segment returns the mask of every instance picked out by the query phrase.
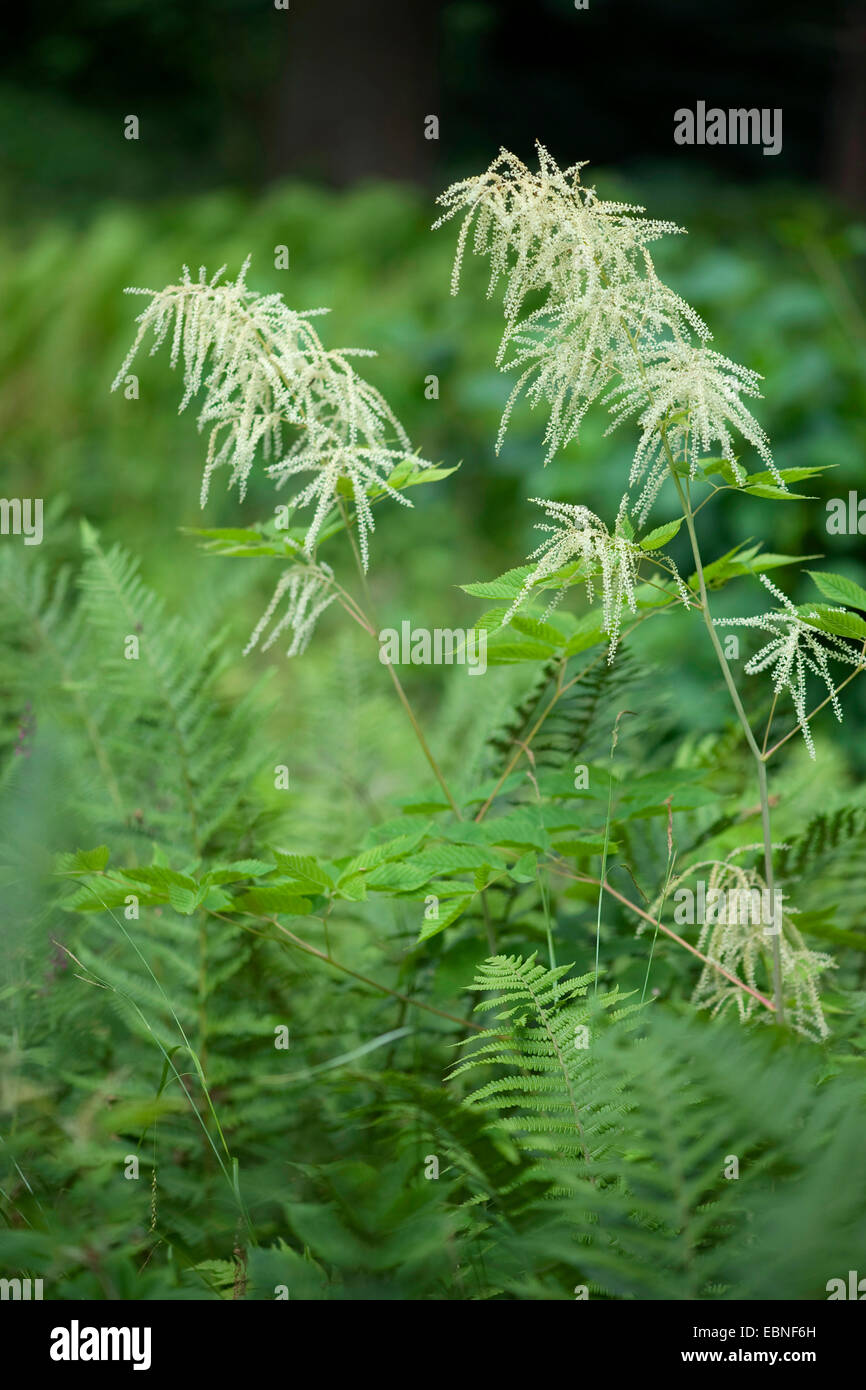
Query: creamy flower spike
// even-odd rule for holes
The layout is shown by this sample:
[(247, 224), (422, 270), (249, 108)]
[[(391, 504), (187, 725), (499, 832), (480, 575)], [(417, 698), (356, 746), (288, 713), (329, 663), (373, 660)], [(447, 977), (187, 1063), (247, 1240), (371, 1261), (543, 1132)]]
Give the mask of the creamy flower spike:
[[(397, 465), (413, 454), (407, 434), (380, 393), (355, 372), (348, 358), (377, 355), (366, 349), (325, 350), (309, 319), (327, 312), (325, 308), (296, 313), (287, 307), (279, 294), (259, 295), (245, 286), (248, 257), (235, 281), (220, 282), (224, 266), (208, 281), (203, 266), (194, 282), (185, 266), (181, 282), (160, 291), (132, 288), (126, 293), (150, 296), (150, 303), (138, 318), (138, 334), (111, 388), (119, 387), (148, 332), (153, 334), (152, 356), (171, 333), (171, 367), (182, 359), (185, 391), (179, 410), (202, 391), (205, 397), (198, 419), (199, 430), (211, 427), (200, 499), (205, 506), (212, 473), (225, 464), (231, 466), (230, 487), (236, 483), (243, 498), (257, 454), (274, 461), (267, 470), (279, 486), (300, 473), (313, 472), (313, 478), (288, 502), (290, 507), (316, 504), (303, 549), (311, 556), (325, 520), (334, 504), (340, 480), (347, 479), (355, 509), (363, 568), (369, 564), (369, 533), (375, 530), (368, 489), (380, 489), (403, 506), (413, 504), (387, 481)], [(295, 435), (287, 452), (283, 451), (286, 434)], [(426, 468), (428, 461), (413, 457), (414, 467)]]
[(777, 695), (786, 687), (789, 691), (810, 757), (815, 760), (815, 747), (807, 718), (806, 697), (806, 676), (808, 671), (818, 676), (826, 686), (837, 721), (842, 722), (842, 709), (828, 664), (829, 657), (857, 667), (861, 661), (861, 654), (850, 647), (837, 635), (818, 630), (802, 617), (794, 605), (765, 574), (759, 573), (758, 578), (771, 593), (780, 600), (783, 608), (750, 617), (714, 619), (716, 626), (756, 628), (771, 634), (771, 640), (745, 664), (746, 674), (757, 674), (772, 667), (774, 690)]
[[(538, 561), (503, 620), (503, 626), (509, 622), (534, 587), (575, 559), (582, 560), (588, 600), (592, 601), (594, 590), (594, 576), (601, 572), (603, 619), (602, 630), (610, 636), (609, 661), (613, 659), (618, 641), (623, 601), (635, 612), (635, 569), (638, 547), (621, 535), (611, 536), (602, 521), (584, 506), (537, 499), (530, 499), (544, 508), (553, 525), (537, 523), (537, 528), (550, 534), (528, 558)], [(565, 592), (561, 589), (552, 598), (546, 611), (550, 612)]]
[(333, 583), (333, 573), (328, 565), (321, 563), (317, 566), (296, 566), (285, 571), (280, 578), (269, 604), (256, 627), (244, 651), (245, 656), (258, 645), (284, 596), (288, 595), (287, 607), (261, 647), (262, 652), (268, 650), (287, 628), (292, 634), (292, 640), (286, 654), (290, 657), (301, 654), (306, 650), (318, 619), (337, 596)]
[[(579, 181), (583, 163), (561, 170), (540, 143), (538, 174), (504, 149), (483, 175), (455, 183), (438, 198), (445, 210), (435, 226), (463, 213), (452, 277), (452, 294), (457, 292), (466, 245), (490, 260), (489, 296), (503, 279), (505, 327), (496, 360), (503, 370), (514, 368), (520, 373), (504, 410), (497, 447), (501, 446), (514, 404), (522, 393), (533, 407), (544, 400), (549, 406), (545, 462), (577, 436), (582, 419), (595, 400), (609, 407), (613, 427), (634, 416), (642, 430), (628, 485), (644, 484), (636, 505), (627, 508), (642, 525), (677, 454), (694, 478), (700, 458), (717, 443), (730, 460), (737, 484), (747, 477), (734, 458), (734, 431), (754, 445), (779, 487), (786, 486), (772, 459), (767, 438), (741, 398), (759, 395), (757, 374), (707, 348), (712, 335), (694, 308), (658, 279), (647, 245), (666, 235), (682, 232), (674, 223), (645, 219), (643, 207), (605, 201)], [(524, 313), (526, 297), (543, 294), (544, 303)]]
[[(682, 898), (684, 884), (703, 883), (705, 910), (699, 918), (701, 928), (696, 947), (708, 957), (691, 999), (695, 1006), (708, 1009), (715, 1015), (734, 1008), (744, 1022), (753, 1017), (767, 1018), (754, 995), (742, 991), (714, 967), (718, 964), (756, 988), (769, 950), (770, 928), (778, 938), (783, 986), (795, 1030), (819, 1042), (829, 1035), (819, 995), (820, 976), (836, 965), (830, 955), (809, 949), (793, 920), (798, 911), (779, 892), (769, 912), (764, 907), (769, 896), (765, 880), (756, 870), (736, 863), (736, 858), (762, 848), (751, 844), (734, 850), (723, 860), (697, 861), (667, 884), (663, 896), (652, 905), (651, 914), (657, 916), (665, 904)], [(647, 930), (645, 922), (636, 929), (639, 936)]]
[[(527, 558), (539, 561), (526, 579), (517, 597), (503, 619), (503, 626), (508, 624), (534, 588), (575, 559), (583, 561), (583, 578), (590, 603), (594, 595), (594, 581), (600, 574), (602, 593), (602, 629), (610, 638), (608, 661), (612, 663), (619, 641), (623, 604), (636, 613), (637, 566), (647, 555), (622, 529), (623, 512), (612, 535), (601, 520), (585, 506), (534, 498), (529, 500), (542, 507), (554, 525), (538, 523), (536, 528), (548, 532), (550, 536)], [(671, 560), (657, 555), (653, 560), (673, 576), (685, 606), (689, 607), (689, 594)], [(556, 606), (565, 591), (564, 587), (556, 591), (547, 608), (547, 614)]]

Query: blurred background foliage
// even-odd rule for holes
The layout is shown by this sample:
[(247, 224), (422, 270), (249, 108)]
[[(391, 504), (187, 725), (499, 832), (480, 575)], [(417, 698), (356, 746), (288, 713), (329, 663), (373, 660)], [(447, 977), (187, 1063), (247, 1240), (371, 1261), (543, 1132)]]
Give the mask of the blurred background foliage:
[[(766, 377), (760, 416), (781, 466), (827, 465), (811, 500), (777, 505), (732, 494), (705, 511), (708, 556), (751, 538), (864, 581), (861, 537), (827, 535), (826, 501), (866, 487), (866, 231), (862, 211), (862, 80), (850, 63), (862, 40), (861, 5), (731, 5), (712, 17), (698, 0), (637, 5), (594, 0), (586, 13), (568, 4), (301, 5), (288, 13), (244, 0), (176, 7), (130, 0), (77, 0), (49, 16), (27, 11), (5, 49), (2, 74), (0, 423), (6, 496), (45, 498), (46, 538), (39, 549), (2, 537), (4, 661), (0, 669), (3, 967), (5, 1264), (62, 1280), (63, 1297), (236, 1294), (238, 1215), (179, 1089), (160, 1090), (161, 1060), (125, 1008), (81, 982), (54, 939), (101, 954), (118, 988), (136, 963), (110, 928), (62, 912), (55, 855), (107, 841), (118, 859), (254, 856), (264, 840), (331, 857), (354, 852), (368, 826), (388, 819), (428, 774), (370, 647), (332, 606), (302, 661), (239, 654), (275, 583), (274, 561), (207, 557), (182, 527), (247, 525), (270, 513), (276, 499), (259, 471), (243, 504), (216, 486), (204, 515), (197, 507), (203, 448), (164, 357), (138, 360), (139, 399), (108, 393), (141, 302), (122, 296), (124, 286), (163, 287), (187, 265), (234, 270), (251, 253), (250, 287), (282, 293), (293, 308), (330, 307), (320, 326), (326, 344), (376, 348), (366, 373), (392, 404), (423, 456), (460, 471), (416, 496), (415, 511), (378, 510), (370, 589), (382, 626), (468, 627), (483, 606), (456, 587), (516, 566), (536, 544), (531, 496), (577, 501), (612, 519), (630, 462), (628, 432), (603, 438), (604, 419), (590, 415), (580, 441), (542, 469), (543, 418), (521, 407), (498, 457), (493, 442), (511, 382), (492, 366), (501, 323), (479, 265), (468, 265), (461, 296), (448, 296), (453, 238), (430, 232), (435, 194), (450, 178), (481, 170), (504, 142), (526, 158), (537, 135), (561, 163), (590, 157), (589, 181), (689, 230), (658, 249), (659, 273), (709, 321), (718, 348)], [(327, 1268), (351, 1268), (353, 1296), (441, 1296), (454, 1274), (443, 1252), (455, 1233), (428, 1189), (407, 1193), (404, 1166), (423, 1159), (451, 1037), (434, 1018), (418, 1018), (298, 954), (229, 933), (211, 945), (209, 1067), (264, 1246), (250, 1257), (250, 1276), (322, 1297)], [(653, 674), (619, 750), (624, 777), (672, 761), (713, 769), (720, 807), (749, 821), (753, 791), (715, 669), (682, 616), (644, 628), (637, 655)], [(343, 923), (342, 956), (355, 968), (451, 1008), (484, 950), (469, 932), (439, 940), (421, 966), (410, 950), (416, 927), (397, 906), (381, 921), (360, 908)], [(524, 678), (509, 667), (469, 682), (463, 671), (428, 667), (403, 673), (448, 777), (468, 778)], [(816, 725), (817, 772), (794, 740), (773, 775), (779, 837), (799, 834), (814, 810), (862, 803), (864, 693), (859, 681), (845, 694), (846, 722)], [(136, 591), (178, 684), (122, 693), (103, 681), (113, 544), (137, 561), (152, 601)], [(753, 149), (674, 150), (672, 110), (700, 98), (711, 104), (784, 107), (785, 151), (774, 160)], [(206, 847), (191, 838), (166, 710), (194, 697), (208, 717), (195, 734), (202, 797), (227, 806)], [(193, 1028), (202, 1006), (189, 919), (169, 915), (141, 929), (182, 1020)], [(122, 1155), (159, 1135), (158, 1256), (153, 1258), (146, 1184), (118, 1180)], [(850, 1003), (863, 984), (861, 951), (843, 954), (833, 1024), (860, 1051)], [(264, 1048), (277, 1075), (272, 1026), (291, 1016), (296, 1085), (257, 1086)], [(626, 922), (604, 939), (614, 976), (639, 987), (646, 959)], [(680, 1011), (695, 980), (687, 958), (660, 949), (655, 986)], [(586, 960), (592, 904), (562, 903), (562, 957)], [(806, 906), (816, 914), (847, 894), (844, 929), (861, 927), (851, 867), (830, 886), (818, 881)], [(618, 704), (585, 721), (581, 760), (604, 759)], [(752, 612), (762, 591), (745, 579), (719, 597), (717, 612)], [(543, 942), (541, 912), (527, 905), (515, 941)], [(362, 1064), (354, 1052), (390, 1030), (399, 1035)], [(274, 793), (272, 768), (292, 764), (291, 794)], [(441, 141), (422, 140), (426, 113), (441, 114)], [(121, 138), (126, 113), (140, 114), (141, 140)], [(654, 823), (655, 871), (664, 875), (663, 827)], [(199, 655), (187, 685), (177, 673), (190, 651)], [(289, 248), (290, 269), (274, 268), (278, 246)], [(744, 679), (748, 708), (766, 708)], [(81, 520), (99, 536), (82, 546)]]
[[(262, 291), (279, 291), (294, 308), (331, 307), (321, 329), (328, 345), (373, 347), (379, 355), (367, 369), (426, 458), (461, 470), (420, 497), (412, 514), (382, 508), (374, 542), (373, 591), (386, 626), (407, 616), (420, 626), (468, 625), (479, 609), (456, 585), (496, 575), (534, 548), (532, 496), (579, 500), (606, 518), (615, 514), (630, 460), (627, 431), (604, 438), (605, 417), (590, 415), (579, 441), (542, 468), (542, 417), (521, 406), (498, 457), (493, 446), (510, 383), (493, 365), (500, 321), (484, 302), (484, 269), (470, 263), (461, 296), (448, 296), (452, 242), (447, 232), (430, 233), (432, 199), (405, 187), (379, 183), (341, 192), (296, 184), (276, 185), (255, 199), (238, 192), (208, 193), (147, 207), (118, 203), (99, 208), (86, 228), (53, 219), (24, 238), (8, 230), (0, 246), (6, 301), (0, 405), (9, 495), (67, 496), (71, 510), (141, 556), (147, 579), (189, 612), (210, 601), (218, 561), (201, 555), (181, 527), (245, 525), (270, 514), (279, 497), (259, 473), (244, 502), (216, 487), (204, 513), (197, 506), (202, 453), (192, 410), (177, 421), (178, 385), (163, 358), (138, 361), (139, 399), (107, 390), (131, 336), (140, 301), (121, 294), (127, 284), (161, 287), (177, 277), (183, 263), (234, 270), (252, 253), (249, 284)], [(688, 238), (670, 238), (658, 251), (659, 272), (711, 323), (717, 348), (763, 373), (766, 385), (760, 412), (780, 466), (823, 465), (830, 469), (811, 489), (815, 498), (783, 507), (734, 495), (710, 508), (713, 549), (720, 554), (737, 542), (764, 536), (772, 509), (772, 548), (791, 554), (826, 556), (826, 567), (858, 576), (861, 538), (827, 534), (827, 502), (857, 489), (865, 449), (866, 323), (863, 307), (864, 223), (847, 209), (804, 189), (748, 189), (668, 175), (636, 180), (592, 170), (602, 193), (639, 202), (687, 227)], [(252, 561), (260, 583), (225, 615), (239, 651), (275, 582), (274, 561)], [(318, 666), (341, 619), (332, 611), (306, 661)], [(659, 659), (671, 664), (679, 639), (674, 625), (658, 625)], [(693, 688), (688, 692), (696, 717), (712, 728), (719, 711)], [(275, 249), (289, 247), (290, 269), (274, 269)], [(301, 678), (297, 663), (279, 674), (285, 688)], [(429, 376), (437, 377), (438, 399), (427, 399)], [(860, 743), (842, 727), (856, 759)], [(691, 663), (680, 680), (700, 680)]]
[[(49, 19), (35, 10), (20, 17), (0, 60), (0, 108), (5, 108), (0, 200), (7, 210), (0, 250), (5, 299), (0, 415), (9, 494), (67, 494), (72, 509), (142, 556), (146, 577), (193, 606), (210, 583), (213, 564), (196, 557), (179, 526), (245, 524), (274, 504), (261, 478), (242, 506), (217, 490), (203, 518), (197, 508), (198, 445), (191, 416), (176, 426), (176, 387), (163, 361), (140, 365), (141, 399), (106, 394), (141, 304), (119, 294), (127, 284), (162, 287), (186, 264), (235, 268), (252, 253), (251, 286), (281, 292), (294, 308), (329, 306), (325, 341), (377, 349), (370, 377), (392, 403), (423, 455), (462, 470), (423, 501), (426, 519), (382, 513), (374, 578), (385, 614), (390, 600), (417, 622), (470, 621), (477, 606), (454, 587), (519, 562), (533, 538), (528, 496), (578, 498), (605, 517), (615, 511), (629, 454), (626, 433), (603, 441), (603, 418), (587, 420), (582, 442), (541, 470), (541, 419), (520, 412), (498, 459), (493, 448), (499, 414), (511, 384), (492, 367), (498, 314), (482, 304), (483, 268), (470, 266), (464, 296), (448, 298), (449, 233), (429, 234), (434, 195), (452, 178), (486, 166), (502, 142), (527, 159), (538, 137), (561, 163), (590, 158), (587, 177), (609, 196), (627, 198), (689, 229), (659, 250), (660, 273), (708, 319), (720, 350), (765, 374), (768, 395), (760, 411), (781, 465), (830, 464), (815, 501), (777, 511), (775, 548), (793, 553), (826, 553), (832, 569), (856, 567), (860, 537), (827, 537), (825, 502), (855, 487), (864, 448), (866, 120), (866, 8), (861, 0), (831, 0), (818, 11), (804, 0), (754, 7), (742, 0), (710, 14), (700, 0), (597, 0), (581, 11), (568, 0), (545, 0), (529, 14), (519, 1), (447, 0), (413, 8), (392, 0), (361, 8), (348, 0), (283, 9), (249, 0), (175, 7), (132, 0), (75, 0)], [(676, 147), (672, 140), (673, 110), (698, 101), (783, 108), (784, 149), (773, 158), (750, 146)], [(761, 531), (768, 510), (759, 502), (737, 498), (711, 510), (720, 550)], [(269, 573), (232, 628), (240, 642), (271, 579)], [(127, 113), (140, 117), (140, 139), (122, 138)], [(439, 139), (423, 138), (427, 113), (439, 115)], [(274, 270), (276, 246), (288, 247), (290, 270)], [(429, 375), (438, 377), (438, 400), (424, 398)]]

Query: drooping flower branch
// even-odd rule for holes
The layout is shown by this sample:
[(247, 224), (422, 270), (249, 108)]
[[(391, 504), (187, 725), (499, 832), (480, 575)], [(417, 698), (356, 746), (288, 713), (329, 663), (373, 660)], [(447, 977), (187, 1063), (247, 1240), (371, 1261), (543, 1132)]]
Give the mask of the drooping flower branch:
[[(836, 634), (814, 628), (809, 622), (809, 612), (804, 617), (791, 601), (763, 572), (757, 576), (764, 585), (781, 603), (782, 607), (763, 614), (745, 617), (714, 619), (716, 626), (756, 628), (771, 635), (771, 640), (746, 662), (745, 671), (751, 675), (772, 669), (775, 695), (785, 689), (789, 691), (809, 755), (814, 760), (815, 748), (807, 714), (806, 676), (809, 671), (821, 679), (828, 691), (831, 705), (838, 721), (842, 721), (842, 710), (828, 662), (830, 657), (859, 668), (863, 656)], [(817, 619), (817, 611), (811, 617)]]
[[(537, 174), (504, 149), (483, 175), (455, 183), (438, 198), (445, 210), (434, 226), (462, 214), (451, 292), (457, 292), (465, 249), (471, 239), (473, 253), (490, 258), (489, 296), (503, 279), (505, 327), (496, 361), (505, 371), (516, 367), (520, 373), (504, 411), (498, 446), (502, 441), (514, 403), (523, 392), (532, 405), (548, 402), (547, 460), (576, 437), (588, 408), (597, 400), (611, 409), (611, 430), (627, 418), (636, 418), (642, 432), (628, 484), (646, 479), (636, 506), (636, 520), (642, 524), (664, 480), (670, 450), (679, 451), (691, 477), (697, 476), (699, 458), (718, 443), (730, 461), (738, 484), (747, 477), (734, 458), (733, 429), (757, 449), (779, 487), (786, 486), (772, 459), (768, 439), (742, 398), (759, 395), (757, 374), (706, 347), (712, 334), (693, 308), (659, 279), (647, 246), (663, 236), (681, 231), (674, 223), (645, 219), (642, 207), (605, 201), (580, 181), (581, 162), (561, 171), (544, 147), (538, 144), (539, 170)], [(526, 297), (544, 295), (543, 303), (523, 314)]]
[(310, 472), (314, 477), (290, 499), (289, 507), (316, 505), (303, 548), (311, 555), (342, 480), (346, 480), (353, 499), (363, 565), (369, 564), (369, 534), (375, 526), (367, 492), (380, 489), (403, 506), (413, 505), (389, 480), (396, 466), (411, 456), (414, 468), (428, 468), (428, 461), (414, 457), (409, 437), (381, 394), (355, 371), (349, 358), (376, 354), (366, 349), (325, 350), (310, 320), (328, 310), (293, 311), (278, 294), (260, 295), (245, 286), (248, 257), (235, 281), (221, 281), (225, 266), (208, 280), (203, 267), (194, 281), (185, 266), (181, 282), (159, 291), (134, 288), (126, 292), (151, 298), (139, 319), (137, 336), (111, 388), (120, 386), (148, 333), (153, 335), (152, 356), (171, 334), (170, 366), (183, 363), (184, 393), (179, 410), (203, 392), (198, 430), (210, 429), (201, 493), (202, 507), (207, 500), (212, 473), (224, 465), (231, 467), (229, 486), (237, 485), (243, 498), (257, 455), (272, 461), (268, 470), (279, 486), (299, 473)]

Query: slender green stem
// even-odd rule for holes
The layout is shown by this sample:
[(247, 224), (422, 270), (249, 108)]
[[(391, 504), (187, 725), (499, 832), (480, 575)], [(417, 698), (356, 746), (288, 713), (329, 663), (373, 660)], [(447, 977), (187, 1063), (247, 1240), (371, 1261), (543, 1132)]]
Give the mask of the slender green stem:
[(770, 710), (762, 744), (762, 757), (766, 756), (767, 745), (772, 724), (775, 713), (779, 692), (775, 690)]
[[(385, 664), (400, 701), (406, 713), (424, 755), (457, 819), (462, 820), (462, 815), (437, 762), (429, 746), (409, 701), (404, 688), (390, 662)], [(356, 612), (351, 615), (372, 635), (376, 635), (375, 619), (372, 613), (372, 601), (366, 575), (351, 525), (351, 521), (343, 498), (338, 496), (338, 504), (354, 555), (369, 613), (364, 613), (354, 600), (350, 600)]]
[[(827, 697), (808, 714), (805, 719), (801, 721), (771, 748), (762, 754), (763, 759), (765, 763), (791, 738), (832, 700), (832, 695)], [(866, 663), (861, 662), (851, 674), (835, 688), (836, 695), (866, 669)], [(866, 650), (866, 643), (863, 648)]]
[(776, 1006), (771, 1000), (703, 953), (663, 923), (641, 908), (610, 885), (591, 875), (574, 872), (569, 865), (553, 859), (552, 864), (556, 871), (577, 882), (600, 886), (620, 903), (657, 928), (691, 954), (727, 979), (736, 986), (756, 999), (773, 1014)]
[[(200, 1125), (222, 1173), (234, 1193), (242, 1217), (253, 1237), (253, 1227), (237, 1182), (237, 1160), (232, 1157), (205, 1081), (199, 1058), (189, 1042), (165, 993), (144, 957), (124, 931), (166, 1000), (170, 1011), (177, 1024), (187, 1050), (195, 1065), (210, 1114), (214, 1121), (226, 1158), (232, 1166), (230, 1171), (217, 1147), (206, 1122), (207, 1112), (200, 1111), (173, 1060), (136, 1001), (130, 995), (113, 984), (101, 979), (90, 966), (85, 965), (62, 943), (55, 939), (54, 944), (75, 962), (84, 973), (78, 977), (85, 982), (113, 993), (131, 1008), (153, 1039), (164, 1059), (165, 1065), (176, 1079)], [(110, 908), (105, 907), (119, 927), (124, 930)]]
[[(773, 979), (776, 1019), (780, 1025), (784, 1023), (784, 1002), (782, 986), (780, 941), (781, 923), (776, 922), (770, 817), (765, 756), (758, 746), (743, 707), (712, 621), (700, 552), (688, 490), (684, 488), (676, 470), (675, 462), (668, 438), (666, 425), (663, 421), (659, 427), (659, 434), (670, 472), (678, 492), (690, 540), (702, 604), (702, 616), (715, 652), (737, 716), (756, 764), (761, 805), (765, 875), (772, 915), (770, 933), (772, 938)], [(638, 345), (627, 325), (622, 323), (629, 340), (650, 402), (654, 400)]]
[(612, 745), (608, 771), (609, 781), (604, 840), (601, 864), (600, 881), (597, 908), (594, 985), (594, 993), (597, 994), (600, 956), (600, 936), (603, 896), (603, 885), (606, 881), (610, 826), (612, 810), (613, 778), (613, 745)]
[(660, 902), (647, 964), (645, 979), (641, 996), (641, 1003), (644, 1002), (648, 985), (661, 918), (667, 896), (676, 857), (676, 851), (669, 849), (665, 880)]
[(596, 943), (594, 991), (597, 995), (598, 985), (600, 949), (600, 935), (603, 895), (602, 885), (606, 882), (607, 864), (613, 797), (613, 765), (615, 749), (618, 739), (619, 723), (623, 716), (635, 712), (622, 709), (618, 714), (613, 728), (610, 749), (608, 774), (609, 778), (608, 797), (602, 858), (600, 883), (597, 908)]
[(756, 765), (761, 808), (765, 877), (772, 914), (771, 925), (773, 986), (777, 1023), (784, 1024), (784, 999), (782, 986), (780, 941), (781, 923), (776, 922), (769, 799), (765, 756), (756, 742), (712, 620), (701, 555), (688, 493), (676, 472), (664, 429), (662, 435), (669, 460), (671, 474), (676, 485), (688, 531), (703, 609), (702, 616), (735, 710)]
[(198, 985), (198, 1049), (202, 1070), (206, 1072), (207, 1063), (208, 1029), (207, 1006), (208, 992), (207, 981), (208, 959), (207, 915), (201, 911), (198, 936), (199, 960)]
[(386, 667), (396, 690), (397, 694), (411, 724), (419, 744), (457, 820), (463, 820), (462, 814), (453, 796), (416, 718), (404, 689), (391, 664), (386, 662)]

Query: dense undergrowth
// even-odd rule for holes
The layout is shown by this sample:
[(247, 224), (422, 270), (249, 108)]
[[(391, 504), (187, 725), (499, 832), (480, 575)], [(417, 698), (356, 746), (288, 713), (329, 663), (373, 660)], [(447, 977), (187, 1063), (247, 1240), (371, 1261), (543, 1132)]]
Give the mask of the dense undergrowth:
[[(857, 1176), (863, 1134), (866, 798), (858, 783), (861, 682), (852, 680), (839, 729), (827, 708), (812, 724), (817, 761), (797, 734), (770, 762), (770, 869), (785, 898), (780, 1013), (765, 925), (727, 937), (674, 915), (677, 887), (702, 880), (768, 886), (762, 808), (752, 757), (703, 642), (700, 583), (673, 509), (624, 533), (612, 525), (633, 451), (588, 415), (580, 441), (541, 469), (543, 420), (519, 407), (496, 464), (491, 447), (509, 386), (491, 367), (502, 322), (478, 305), (483, 276), (446, 310), (449, 247), (426, 232), (427, 208), (393, 189), (336, 202), (295, 189), (254, 210), (210, 199), (144, 216), (116, 208), (83, 232), (58, 227), (27, 250), (4, 247), (15, 290), (1, 404), (23, 492), (46, 496), (45, 542), (37, 550), (4, 537), (0, 557), (3, 753), (0, 799), (3, 908), (2, 1269), (42, 1278), (51, 1298), (819, 1298), (861, 1258), (866, 1199)], [(140, 398), (103, 397), (129, 339), (123, 284), (166, 283), (184, 257), (238, 269), (251, 245), (261, 248), (247, 279), (299, 309), (334, 303), (324, 339), (376, 345), (382, 358), (364, 366), (435, 470), (407, 513), (376, 491), (370, 581), (355, 573), (350, 491), (337, 489), (326, 554), (372, 631), (334, 602), (302, 658), (240, 653), (286, 561), (298, 559), (310, 516), (283, 535), (260, 519), (274, 503), (263, 469), (251, 473), (248, 498), (214, 498), (199, 546), (176, 526), (196, 527), (200, 446), (187, 419), (172, 420), (177, 385), (161, 365), (139, 362)], [(840, 641), (862, 638), (855, 538), (826, 536), (823, 500), (855, 488), (862, 440), (864, 323), (837, 270), (855, 263), (859, 234), (797, 205), (769, 206), (757, 231), (712, 198), (682, 214), (699, 243), (677, 242), (658, 259), (666, 277), (709, 318), (718, 342), (765, 373), (763, 412), (780, 468), (809, 470), (814, 501), (773, 498), (774, 484), (703, 470), (704, 486), (728, 485), (701, 543), (714, 614), (754, 613), (764, 571), (807, 608), (847, 606)], [(672, 567), (617, 593), (621, 647), (609, 663), (610, 616), (588, 605), (583, 583), (603, 559), (584, 542), (542, 581), (573, 589), (553, 610), (529, 587), (532, 522), (525, 496), (591, 507), (627, 547), (661, 530), (635, 563), (665, 548), (692, 602), (687, 612)], [(401, 669), (402, 698), (376, 654), (376, 632), (405, 618), (429, 628), (479, 625), (489, 645), (482, 679), (460, 666)], [(745, 674), (746, 631), (736, 677), (750, 718), (782, 740), (798, 717)], [(39, 291), (50, 273), (66, 286), (31, 355)], [(304, 280), (290, 292), (265, 257), (287, 241)], [(821, 552), (800, 567), (832, 576), (829, 595), (785, 562)], [(53, 413), (31, 409), (51, 382)], [(439, 398), (424, 399), (428, 374), (439, 376)], [(766, 469), (743, 447), (746, 472)]]

